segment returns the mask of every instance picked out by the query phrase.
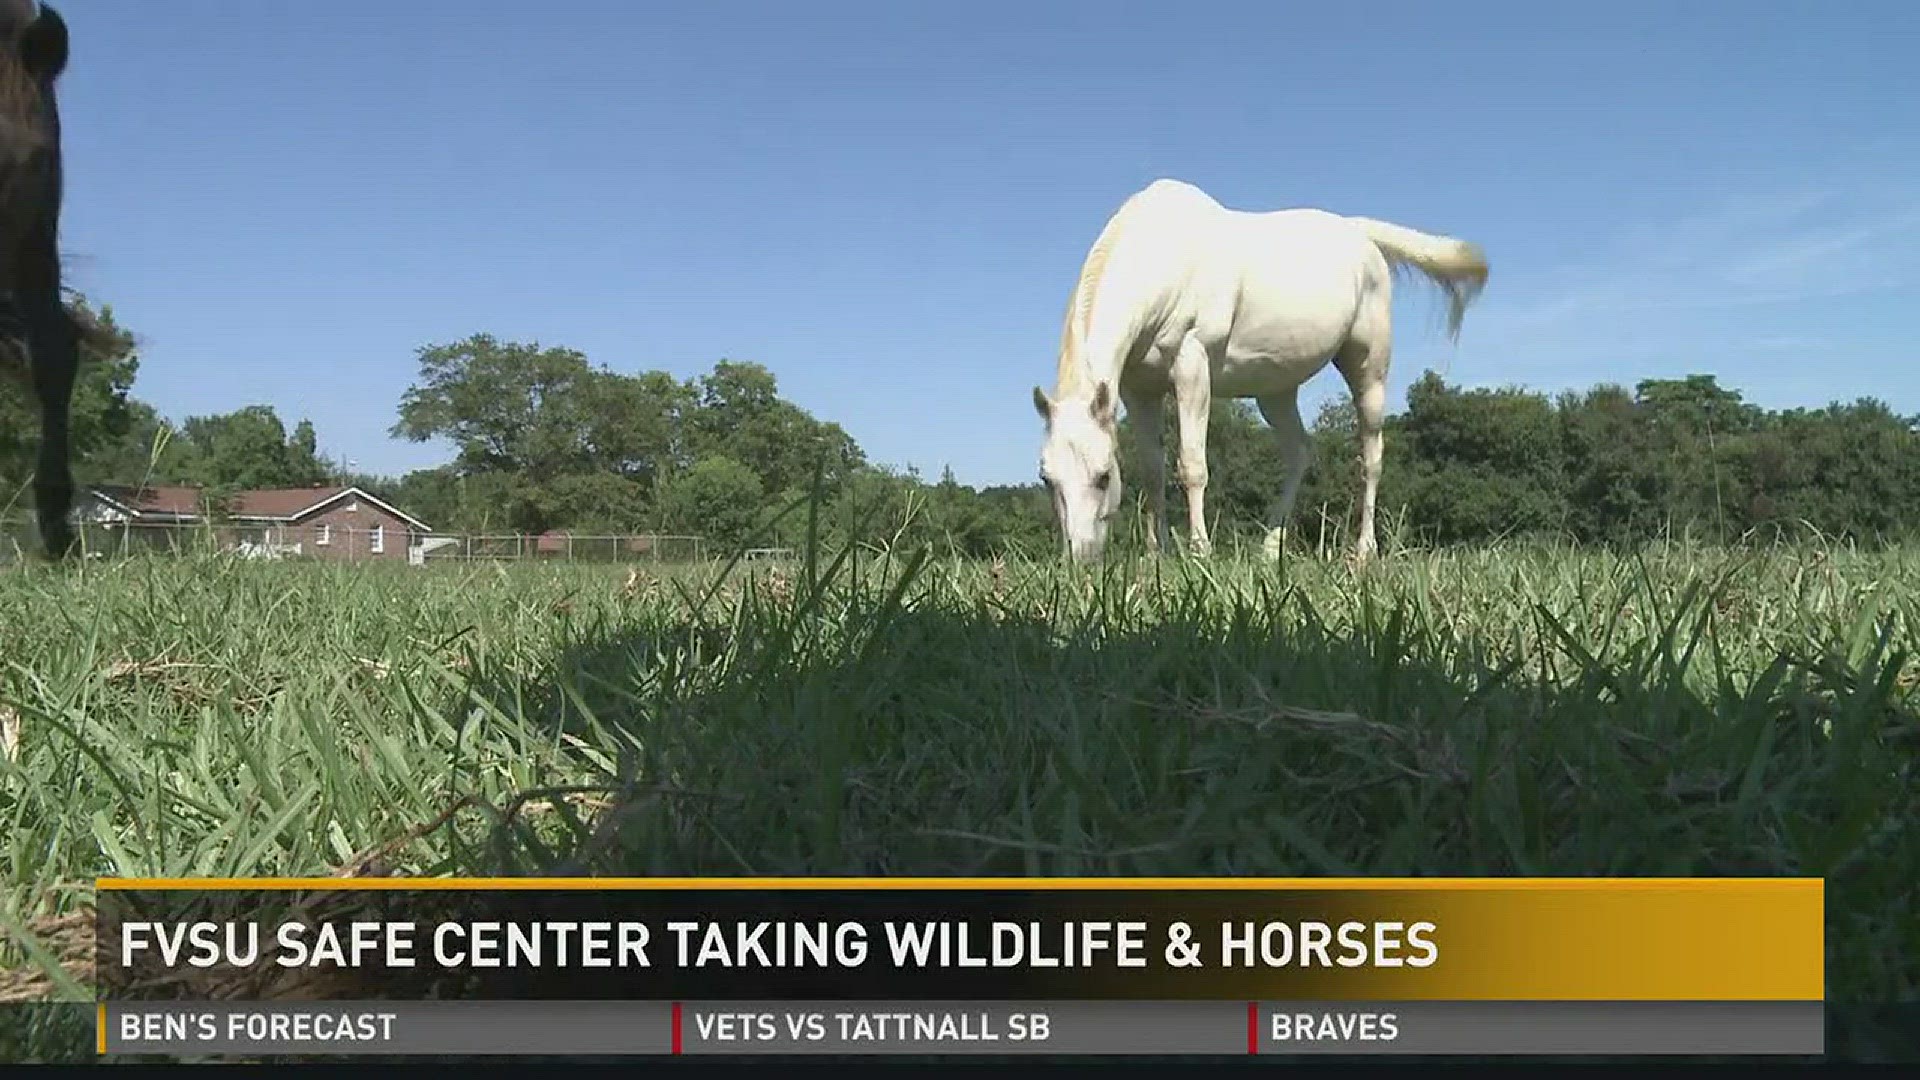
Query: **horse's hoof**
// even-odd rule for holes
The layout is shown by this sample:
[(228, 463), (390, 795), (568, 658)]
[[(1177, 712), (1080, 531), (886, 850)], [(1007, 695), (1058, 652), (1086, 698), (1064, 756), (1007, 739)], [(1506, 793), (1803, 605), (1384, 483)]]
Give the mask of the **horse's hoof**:
[(79, 546), (75, 537), (42, 539), (43, 560), (49, 564), (58, 565), (73, 562), (79, 553)]

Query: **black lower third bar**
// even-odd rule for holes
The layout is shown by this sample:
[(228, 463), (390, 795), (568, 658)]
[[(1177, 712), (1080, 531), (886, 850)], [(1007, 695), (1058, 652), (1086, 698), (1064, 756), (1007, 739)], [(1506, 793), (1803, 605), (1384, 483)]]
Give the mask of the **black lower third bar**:
[(1187, 1001), (891, 1002), (439, 1001), (222, 1003), (105, 1003), (101, 1010), (100, 1050), (106, 1054), (277, 1055), (848, 1055), (1358, 1055), (1822, 1055), (1826, 1036), (1822, 1002), (1227, 1002)]

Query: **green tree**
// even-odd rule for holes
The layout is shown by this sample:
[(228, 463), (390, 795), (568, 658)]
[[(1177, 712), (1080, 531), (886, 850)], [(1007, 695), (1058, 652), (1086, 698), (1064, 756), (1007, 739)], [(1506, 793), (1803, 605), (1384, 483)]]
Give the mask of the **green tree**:
[(582, 407), (585, 418), (586, 461), (593, 470), (615, 474), (637, 485), (644, 494), (650, 494), (660, 478), (691, 462), (685, 427), (696, 402), (693, 390), (661, 371), (648, 371), (632, 377), (599, 370), (586, 381)]
[(1659, 490), (1664, 517), (1663, 528), (1724, 540), (1741, 531), (1739, 491), (1729, 488), (1735, 478), (1727, 470), (1736, 442), (1764, 426), (1765, 412), (1743, 401), (1739, 392), (1719, 386), (1713, 375), (1696, 374), (1677, 380), (1644, 380), (1636, 385), (1636, 398), (1642, 416), (1645, 452), (1650, 456), (1651, 484)]
[(287, 447), (288, 471), (302, 477), (313, 478), (307, 482), (316, 483), (326, 482), (331, 470), (319, 453), (316, 429), (310, 420), (302, 419), (297, 425)]
[(597, 535), (626, 535), (647, 530), (650, 513), (650, 494), (640, 483), (616, 472), (597, 471), (575, 473), (559, 477), (540, 490), (542, 518), (577, 533)]
[(807, 490), (817, 469), (825, 486), (830, 490), (866, 461), (856, 442), (837, 424), (819, 421), (797, 406), (779, 397), (776, 378), (762, 365), (724, 360), (689, 388), (697, 403), (688, 418), (689, 449), (694, 456), (723, 455), (747, 466), (767, 491)]
[[(633, 529), (645, 516), (656, 487), (684, 455), (682, 426), (692, 395), (670, 377), (654, 372), (634, 377), (591, 366), (584, 355), (569, 349), (499, 341), (483, 333), (455, 343), (419, 350), (420, 375), (403, 397), (394, 433), (418, 442), (440, 437), (452, 443), (457, 453), (449, 474), (479, 483), (437, 486), (435, 498), (443, 505), (451, 494), (447, 520), (531, 532), (560, 528)], [(483, 491), (490, 501), (485, 508), (464, 505)]]
[(763, 517), (764, 488), (758, 476), (747, 465), (732, 458), (717, 455), (703, 458), (663, 483), (657, 499), (658, 514), (663, 526), (669, 531), (704, 536), (722, 550), (735, 550), (749, 543)]
[(581, 400), (595, 373), (581, 353), (568, 349), (499, 341), (481, 333), (458, 343), (425, 347), (418, 352), (419, 380), (404, 393), (392, 433), (416, 442), (441, 437), (455, 445), (457, 466), (463, 474), (492, 473), (515, 474), (537, 482), (582, 469), (589, 459), (587, 421), (592, 410)]
[(1668, 441), (1676, 442), (1685, 437), (1704, 437), (1710, 434), (1730, 436), (1753, 430), (1764, 421), (1764, 411), (1744, 401), (1740, 392), (1718, 386), (1716, 377), (1708, 374), (1693, 374), (1677, 380), (1650, 379), (1639, 382), (1636, 388), (1637, 400), (1645, 408), (1649, 420), (1666, 434)]
[(1869, 399), (1817, 410), (1789, 410), (1734, 442), (1725, 455), (1736, 486), (1741, 528), (1775, 532), (1810, 525), (1828, 535), (1870, 542), (1899, 540), (1920, 530), (1920, 439), (1913, 422), (1900, 417), (1880, 401)]
[[(81, 361), (71, 401), (69, 431), (76, 479), (83, 484), (119, 480), (135, 460), (144, 465), (148, 449), (140, 445), (141, 437), (153, 434), (153, 411), (130, 396), (140, 362), (134, 336), (118, 324), (109, 305), (94, 311), (84, 298), (77, 298), (68, 307), (87, 330), (81, 341)], [(40, 414), (32, 391), (26, 356), (14, 339), (0, 343), (0, 487), (0, 507), (14, 498), (30, 481), (38, 454)]]
[[(768, 542), (793, 546), (805, 536), (806, 516), (780, 514), (823, 479), (823, 534), (831, 543), (919, 544), (974, 557), (1012, 548), (1050, 553), (1057, 540), (1046, 490), (1034, 483), (976, 490), (944, 472), (937, 482), (870, 463), (846, 431), (781, 398), (774, 374), (756, 364), (725, 360), (686, 382), (654, 370), (630, 377), (594, 367), (579, 353), (478, 337), (421, 351), (421, 378), (404, 399), (396, 432), (415, 439), (446, 438), (456, 449), (453, 463), (400, 478), (397, 498), (448, 529), (539, 531), (553, 527), (615, 532), (658, 526), (738, 545), (762, 530)], [(1511, 534), (1559, 532), (1584, 541), (1637, 542), (1674, 527), (1725, 532), (1809, 524), (1830, 534), (1890, 538), (1920, 531), (1920, 450), (1914, 424), (1874, 402), (1771, 414), (1706, 375), (1640, 382), (1632, 392), (1608, 384), (1551, 398), (1519, 388), (1462, 391), (1429, 372), (1413, 385), (1403, 411), (1388, 417), (1379, 502), (1384, 524), (1432, 542), (1463, 544)], [(1209, 426), (1209, 504), (1216, 536), (1259, 535), (1283, 479), (1276, 439), (1250, 402), (1221, 401)], [(1360, 488), (1352, 407), (1341, 398), (1325, 405), (1312, 425), (1313, 455), (1291, 522), (1304, 534), (1352, 521)], [(1169, 419), (1166, 446), (1169, 524), (1183, 529), (1185, 506), (1177, 481), (1177, 421)], [(1133, 458), (1131, 417), (1122, 420), (1123, 453)], [(145, 422), (129, 398), (129, 430)], [(1144, 494), (1135, 471), (1129, 511)], [(295, 430), (296, 455), (311, 439)]]
[(462, 478), (450, 465), (411, 471), (393, 480), (368, 480), (360, 485), (367, 490), (429, 523), (437, 532), (481, 532), (466, 515), (466, 508), (462, 500)]
[[(1567, 520), (1565, 461), (1558, 416), (1546, 396), (1516, 388), (1460, 390), (1449, 387), (1431, 370), (1409, 387), (1406, 410), (1386, 439), (1399, 451), (1387, 468), (1395, 473), (1414, 535), (1439, 543), (1563, 530)], [(1391, 507), (1399, 499), (1389, 500), (1383, 479), (1381, 503)]]
[(1054, 550), (1056, 543), (1051, 499), (1043, 485), (1031, 484), (990, 486), (979, 491), (979, 499), (983, 517), (987, 524), (983, 531), (994, 553), (1008, 552), (1040, 555)]
[(1567, 474), (1568, 528), (1574, 539), (1591, 542), (1627, 542), (1654, 534), (1669, 520), (1665, 472), (1647, 409), (1622, 387), (1604, 384), (1581, 393), (1562, 393), (1557, 402)]
[(325, 483), (330, 477), (312, 442), (312, 426), (304, 423), (291, 437), (273, 407), (253, 404), (226, 414), (188, 417), (169, 440), (155, 470), (157, 480), (202, 487), (218, 494), (253, 488), (304, 487)]

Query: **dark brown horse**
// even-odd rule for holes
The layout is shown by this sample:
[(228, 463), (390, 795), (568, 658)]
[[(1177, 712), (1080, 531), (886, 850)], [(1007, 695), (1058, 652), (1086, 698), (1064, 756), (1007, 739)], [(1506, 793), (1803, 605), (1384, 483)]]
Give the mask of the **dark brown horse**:
[(68, 61), (68, 32), (63, 19), (53, 8), (27, 0), (0, 0), (0, 308), (0, 332), (23, 339), (35, 395), (41, 408), (41, 443), (35, 474), (36, 517), (47, 557), (63, 559), (74, 545), (68, 518), (73, 498), (68, 425), (71, 394), (78, 367), (81, 328), (64, 304), (59, 239), (63, 184), (61, 133), (54, 88)]

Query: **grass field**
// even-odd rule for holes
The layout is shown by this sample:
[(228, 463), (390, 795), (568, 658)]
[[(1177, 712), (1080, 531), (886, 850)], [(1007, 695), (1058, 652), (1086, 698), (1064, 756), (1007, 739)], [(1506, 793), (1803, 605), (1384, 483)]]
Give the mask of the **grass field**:
[(1358, 574), (1338, 562), (1119, 561), (1098, 572), (877, 557), (627, 580), (624, 567), (470, 564), (409, 568), (158, 558), (0, 572), (0, 787), (8, 996), (90, 998), (84, 967), (60, 968), (65, 915), (85, 911), (92, 876), (564, 873), (1825, 875), (1831, 998), (1885, 1003), (1920, 998), (1920, 794), (1914, 779), (1920, 728), (1920, 550), (1652, 548), (1625, 555), (1523, 546), (1391, 557)]

